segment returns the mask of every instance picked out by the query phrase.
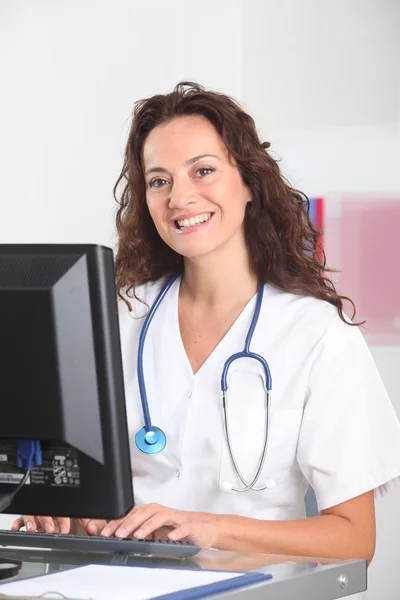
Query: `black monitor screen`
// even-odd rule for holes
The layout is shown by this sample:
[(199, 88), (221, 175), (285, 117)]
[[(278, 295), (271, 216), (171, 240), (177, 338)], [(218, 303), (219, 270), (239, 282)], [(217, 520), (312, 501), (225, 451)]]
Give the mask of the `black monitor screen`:
[(27, 469), (26, 448), (35, 450), (34, 463), (25, 484), (5, 512), (28, 514), (102, 518), (114, 518), (124, 515), (133, 505), (133, 497), (114, 271), (112, 249), (94, 245), (0, 245), (0, 494), (10, 493), (22, 479)]

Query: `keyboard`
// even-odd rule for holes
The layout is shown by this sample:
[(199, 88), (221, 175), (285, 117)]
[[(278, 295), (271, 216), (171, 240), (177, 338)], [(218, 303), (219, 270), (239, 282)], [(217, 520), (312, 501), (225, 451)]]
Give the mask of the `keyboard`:
[[(15, 560), (28, 563), (47, 563), (52, 571), (52, 565), (71, 565), (94, 564), (125, 565), (146, 566), (181, 567), (187, 570), (201, 570), (201, 567), (190, 557), (186, 557), (180, 558), (176, 556), (158, 556), (142, 554), (114, 553), (110, 553), (90, 551), (74, 551), (64, 550), (13, 547), (9, 546), (5, 547), (0, 547), (0, 559)], [(0, 592), (0, 600), (2, 597)]]
[(0, 546), (19, 546), (33, 548), (43, 548), (59, 550), (112, 553), (137, 554), (144, 554), (163, 557), (173, 556), (179, 558), (184, 558), (193, 556), (199, 552), (200, 548), (189, 542), (183, 541), (173, 541), (156, 539), (150, 540), (96, 536), (65, 534), (55, 534), (47, 533), (0, 530)]

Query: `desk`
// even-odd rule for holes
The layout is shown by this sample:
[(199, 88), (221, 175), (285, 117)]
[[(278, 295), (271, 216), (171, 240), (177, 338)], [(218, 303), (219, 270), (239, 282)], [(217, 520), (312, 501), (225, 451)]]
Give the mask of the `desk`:
[(3, 583), (38, 575), (67, 569), (74, 565), (103, 563), (126, 565), (147, 565), (170, 566), (189, 569), (210, 569), (228, 571), (263, 572), (273, 574), (273, 579), (244, 588), (209, 596), (209, 600), (331, 600), (344, 597), (366, 590), (366, 563), (362, 560), (339, 561), (302, 557), (279, 556), (259, 554), (244, 554), (211, 550), (203, 551), (190, 559), (158, 558), (150, 556), (124, 555), (113, 555), (97, 553), (9, 548), (0, 547), (0, 557), (13, 558), (23, 561), (23, 567), (15, 577), (2, 581)]

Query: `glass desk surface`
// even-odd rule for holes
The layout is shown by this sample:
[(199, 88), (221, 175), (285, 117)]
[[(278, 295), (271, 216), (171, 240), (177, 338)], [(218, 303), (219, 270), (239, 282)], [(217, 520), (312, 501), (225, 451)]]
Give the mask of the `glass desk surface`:
[[(342, 561), (309, 557), (280, 556), (276, 555), (241, 553), (212, 550), (204, 550), (193, 557), (182, 559), (129, 554), (113, 554), (93, 552), (50, 550), (11, 547), (0, 546), (0, 557), (4, 559), (14, 559), (22, 561), (22, 567), (15, 577), (0, 580), (0, 599), (1, 597), (1, 584), (69, 569), (75, 566), (87, 564), (103, 564), (171, 567), (187, 569), (199, 569), (249, 572), (253, 571), (273, 574), (272, 580), (263, 584), (262, 588), (257, 584), (253, 591), (247, 588), (243, 592), (243, 598), (300, 598), (322, 600), (343, 597), (366, 590), (366, 564), (364, 560), (347, 560)], [(228, 598), (233, 595), (225, 594), (218, 594), (218, 598)], [(260, 593), (249, 593), (258, 589)], [(235, 598), (240, 598), (240, 594), (235, 594)]]

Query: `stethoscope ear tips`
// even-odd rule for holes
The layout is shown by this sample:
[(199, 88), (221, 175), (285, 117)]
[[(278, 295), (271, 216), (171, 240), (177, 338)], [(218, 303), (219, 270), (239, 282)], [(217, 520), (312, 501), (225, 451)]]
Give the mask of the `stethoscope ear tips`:
[(161, 452), (165, 448), (166, 444), (166, 437), (164, 433), (160, 428), (156, 427), (152, 427), (148, 432), (144, 426), (136, 434), (134, 439), (135, 443), (139, 450), (146, 454), (155, 454)]

